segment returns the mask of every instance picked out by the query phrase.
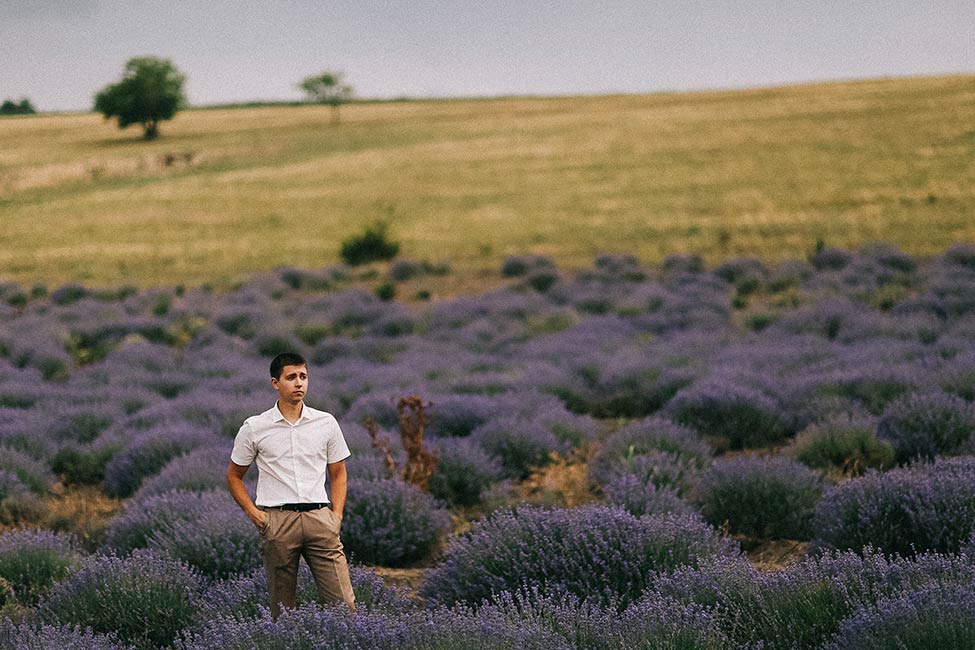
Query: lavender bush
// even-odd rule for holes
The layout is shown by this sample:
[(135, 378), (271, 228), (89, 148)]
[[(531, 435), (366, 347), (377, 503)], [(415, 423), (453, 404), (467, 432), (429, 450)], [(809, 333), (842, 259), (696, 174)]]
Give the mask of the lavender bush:
[(499, 462), (473, 441), (466, 439), (446, 438), (435, 441), (433, 447), (438, 456), (437, 464), (429, 482), (430, 494), (452, 506), (472, 506), (481, 502), (482, 496), (492, 483), (502, 478), (503, 471)]
[(620, 617), (618, 636), (610, 647), (620, 650), (642, 647), (649, 647), (670, 650), (717, 650), (729, 647), (727, 635), (720, 629), (717, 616), (712, 612), (695, 604), (686, 605), (667, 599), (645, 597), (630, 606)]
[[(652, 417), (623, 427), (604, 441), (590, 464), (590, 477), (595, 483), (605, 485), (621, 474), (634, 474), (660, 487), (669, 486), (679, 490), (686, 488), (696, 470), (709, 465), (713, 451), (709, 445), (701, 440), (691, 429), (661, 418)], [(640, 461), (641, 457), (649, 457), (647, 462)]]
[(475, 604), (503, 591), (537, 588), (540, 592), (569, 593), (597, 603), (616, 603), (624, 607), (638, 597), (647, 586), (648, 572), (697, 562), (705, 557), (736, 553), (735, 546), (697, 518), (677, 515), (636, 518), (620, 509), (590, 506), (571, 510), (547, 510), (530, 507), (496, 512), (453, 541), (448, 548), (443, 563), (429, 574), (423, 588), (424, 594), (433, 601), (448, 604), (463, 602)]
[(420, 611), (396, 617), (368, 612), (351, 617), (341, 610), (325, 609), (311, 605), (285, 612), (278, 621), (222, 619), (212, 621), (177, 645), (178, 650), (210, 650), (215, 647), (239, 650), (289, 650), (295, 648), (334, 648), (338, 650), (379, 650), (387, 648), (401, 648), (405, 650), (446, 650), (459, 647), (475, 647), (490, 650), (570, 650), (570, 646), (558, 635), (530, 625), (512, 623), (500, 616), (477, 613), (466, 609)]
[(564, 454), (568, 449), (568, 444), (561, 441), (548, 429), (538, 422), (509, 416), (490, 420), (474, 430), (471, 437), (486, 451), (501, 464), (507, 476), (519, 479), (527, 478), (533, 469), (545, 466), (560, 454)]
[(971, 584), (948, 587), (932, 586), (881, 602), (874, 606), (862, 610), (842, 623), (840, 631), (829, 645), (827, 650), (884, 650), (895, 647), (905, 650), (926, 650), (932, 648), (943, 650), (961, 650), (975, 647), (975, 588)]
[(428, 412), (429, 420), (427, 430), (431, 435), (440, 436), (468, 436), (479, 426), (485, 423), (494, 416), (497, 406), (494, 401), (488, 398), (477, 396), (446, 395), (432, 399)]
[(81, 557), (76, 539), (69, 535), (42, 530), (12, 530), (0, 534), (0, 579), (4, 580), (11, 586), (15, 599), (22, 604), (34, 604), (48, 589), (55, 582), (62, 579), (78, 567)]
[(888, 553), (911, 555), (926, 551), (957, 552), (967, 541), (975, 528), (975, 495), (971, 488), (975, 481), (975, 457), (963, 457), (918, 464), (884, 473), (871, 471), (861, 478), (850, 480), (827, 491), (816, 509), (813, 526), (819, 547), (859, 550), (868, 544)]
[[(127, 553), (135, 549), (148, 547), (152, 536), (156, 531), (167, 528), (175, 522), (193, 521), (203, 513), (211, 512), (232, 511), (236, 506), (224, 490), (199, 493), (178, 490), (155, 496), (151, 496), (139, 501), (132, 500), (127, 503), (123, 512), (112, 521), (106, 533), (105, 548), (121, 553)], [(241, 519), (247, 520), (240, 512)]]
[(412, 485), (396, 479), (362, 482), (350, 481), (348, 496), (342, 522), (342, 537), (348, 555), (353, 562), (386, 566), (404, 566), (424, 560), (433, 552), (449, 528), (449, 516), (432, 497)]
[(141, 648), (161, 647), (172, 643), (180, 632), (192, 623), (202, 583), (198, 574), (184, 564), (149, 551), (138, 551), (128, 558), (109, 556), (94, 556), (86, 560), (78, 571), (53, 586), (39, 606), (42, 620), (50, 623), (88, 626), (98, 634), (115, 634), (122, 640)]
[(653, 481), (646, 481), (633, 474), (623, 474), (612, 481), (604, 487), (607, 504), (620, 507), (635, 517), (673, 513), (690, 515), (697, 514), (697, 510), (688, 502), (683, 499), (677, 491), (668, 487), (658, 487)]
[(20, 483), (36, 494), (45, 494), (53, 484), (55, 479), (49, 467), (39, 460), (28, 454), (13, 448), (0, 446), (0, 471), (5, 471), (15, 476)]
[(159, 551), (184, 562), (208, 578), (218, 579), (248, 572), (261, 565), (260, 539), (254, 526), (224, 492), (200, 494), (195, 508), (189, 511), (186, 518), (176, 517), (160, 521), (155, 529), (148, 534), (148, 548)]
[(404, 648), (408, 633), (405, 624), (380, 613), (362, 613), (350, 618), (347, 612), (307, 605), (299, 609), (285, 610), (277, 621), (272, 621), (267, 615), (263, 618), (246, 618), (224, 617), (208, 620), (186, 634), (174, 647), (178, 650), (212, 650), (216, 648), (238, 650), (283, 650), (321, 648), (341, 650), (360, 650), (386, 648)]
[(719, 460), (701, 478), (696, 488), (704, 519), (717, 526), (727, 522), (732, 532), (768, 538), (807, 539), (812, 535), (811, 525), (815, 507), (823, 490), (821, 477), (803, 465), (783, 457), (762, 458), (739, 456), (726, 460)]
[(764, 446), (780, 442), (792, 431), (788, 417), (773, 398), (755, 389), (723, 379), (717, 380), (698, 382), (678, 392), (666, 406), (665, 413), (677, 422), (693, 428), (704, 435), (725, 439), (732, 448)]
[(719, 627), (730, 639), (730, 647), (800, 649), (819, 650), (838, 632), (844, 619), (885, 599), (894, 598), (928, 587), (950, 589), (954, 586), (971, 584), (975, 568), (957, 556), (924, 555), (915, 559), (887, 558), (869, 548), (861, 555), (851, 552), (826, 554), (807, 559), (774, 572), (760, 572), (742, 559), (717, 558), (695, 567), (685, 567), (657, 578), (653, 593), (685, 603), (702, 605), (715, 616)]
[(73, 625), (56, 626), (44, 624), (15, 623), (8, 619), (1, 619), (0, 624), (0, 649), (9, 650), (132, 650), (132, 646), (118, 641), (113, 635), (96, 634), (89, 628)]
[(958, 454), (967, 443), (971, 452), (971, 442), (975, 433), (975, 405), (957, 396), (944, 393), (911, 394), (888, 405), (878, 423), (877, 432), (880, 439), (888, 442), (894, 447), (898, 460), (905, 461), (920, 457), (930, 459), (940, 455)]
[[(213, 490), (222, 491), (226, 489), (226, 478), (220, 468), (229, 462), (230, 450), (225, 447), (208, 447), (200, 448), (174, 458), (156, 475), (144, 480), (132, 498), (135, 502), (142, 501), (151, 496), (155, 496), (174, 491), (194, 492), (201, 493)], [(257, 470), (253, 468), (243, 478), (253, 498), (256, 488)]]
[(666, 650), (716, 650), (727, 647), (728, 640), (718, 627), (718, 619), (712, 612), (694, 603), (688, 605), (674, 599), (653, 595), (641, 599), (619, 614), (614, 606), (605, 606), (583, 601), (570, 594), (553, 595), (540, 593), (536, 590), (522, 590), (516, 593), (502, 592), (491, 601), (478, 608), (478, 614), (502, 620), (508, 624), (549, 631), (564, 638), (570, 648), (582, 650), (627, 650), (631, 648), (658, 648)]
[(155, 475), (174, 457), (209, 443), (215, 442), (213, 435), (204, 430), (186, 425), (185, 426), (153, 428), (143, 433), (130, 442), (127, 447), (114, 455), (105, 468), (104, 490), (112, 496), (127, 497), (132, 495), (144, 479)]

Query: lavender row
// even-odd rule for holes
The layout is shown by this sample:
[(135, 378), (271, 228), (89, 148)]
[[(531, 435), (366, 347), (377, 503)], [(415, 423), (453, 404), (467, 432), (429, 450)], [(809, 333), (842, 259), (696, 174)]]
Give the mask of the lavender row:
[[(39, 549), (75, 557), (73, 564), (55, 577), (37, 577), (31, 601), (16, 602), (24, 587), (17, 587), (14, 602), (4, 602), (0, 626), (0, 648), (271, 648), (310, 647), (367, 648), (441, 648), (466, 642), (489, 648), (619, 649), (637, 647), (730, 649), (735, 648), (796, 648), (813, 650), (898, 647), (956, 650), (970, 647), (975, 629), (972, 605), (975, 570), (967, 555), (925, 554), (912, 559), (890, 558), (878, 553), (827, 553), (772, 573), (758, 572), (731, 548), (691, 542), (689, 522), (676, 525), (690, 534), (684, 541), (663, 532), (652, 517), (636, 525), (643, 539), (662, 535), (672, 543), (671, 551), (643, 556), (657, 568), (643, 567), (643, 586), (631, 592), (600, 590), (598, 571), (567, 573), (561, 585), (532, 582), (490, 592), (475, 603), (414, 602), (367, 570), (353, 568), (352, 577), (360, 607), (356, 616), (315, 605), (312, 576), (303, 566), (299, 576), (299, 607), (273, 623), (263, 602), (266, 586), (260, 569), (225, 580), (209, 580), (183, 562), (152, 551), (138, 551), (129, 556), (77, 554), (72, 540), (43, 533), (6, 533), (0, 536), (0, 559), (6, 573), (19, 557), (21, 569), (30, 568)], [(565, 558), (552, 558), (536, 575), (552, 577), (555, 563), (582, 561), (588, 543), (598, 561), (616, 556), (599, 554), (612, 545), (635, 561), (643, 553), (628, 550), (606, 533), (619, 525), (621, 514), (600, 510), (583, 510), (573, 515), (557, 512), (547, 523), (538, 510), (499, 518), (499, 524), (512, 525), (516, 537), (548, 526), (575, 534), (564, 525), (571, 518), (600, 528), (595, 541), (564, 536), (562, 550), (578, 547)], [(444, 576), (435, 572), (428, 578), (431, 590), (443, 594)], [(673, 542), (695, 545), (697, 552), (681, 559)], [(509, 559), (525, 561), (517, 552)]]

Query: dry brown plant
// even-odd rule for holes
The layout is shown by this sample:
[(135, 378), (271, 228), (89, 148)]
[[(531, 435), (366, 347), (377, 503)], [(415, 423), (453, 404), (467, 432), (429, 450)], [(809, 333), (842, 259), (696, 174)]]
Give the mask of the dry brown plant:
[(428, 419), (426, 412), (427, 406), (419, 396), (412, 395), (398, 400), (397, 409), (401, 440), (408, 459), (400, 469), (389, 448), (390, 442), (387, 438), (380, 435), (380, 428), (373, 418), (367, 418), (363, 423), (370, 436), (372, 447), (380, 451), (390, 477), (398, 476), (407, 482), (415, 485), (427, 492), (430, 478), (435, 470), (439, 459), (437, 453), (427, 451), (423, 444), (423, 438)]
[(570, 508), (596, 501), (597, 497), (590, 488), (588, 473), (588, 464), (585, 458), (575, 458), (565, 459), (553, 453), (551, 463), (534, 471), (519, 487), (522, 498), (534, 503)]

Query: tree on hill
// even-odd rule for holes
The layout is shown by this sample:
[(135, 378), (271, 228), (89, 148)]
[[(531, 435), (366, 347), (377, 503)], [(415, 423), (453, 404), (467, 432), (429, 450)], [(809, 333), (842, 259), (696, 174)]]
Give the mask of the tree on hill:
[(185, 105), (183, 86), (185, 78), (170, 60), (147, 56), (132, 58), (126, 64), (122, 78), (118, 83), (108, 85), (95, 96), (94, 110), (103, 114), (106, 119), (117, 118), (119, 128), (123, 129), (133, 124), (140, 124), (144, 131), (144, 138), (149, 141), (158, 137), (159, 122), (173, 118), (177, 111)]
[(319, 74), (307, 77), (298, 84), (298, 88), (304, 91), (310, 102), (325, 104), (332, 107), (332, 122), (337, 124), (339, 120), (339, 113), (340, 105), (348, 102), (352, 99), (354, 91), (352, 86), (344, 83), (344, 73), (339, 71), (332, 71), (326, 70)]
[(37, 111), (28, 98), (22, 98), (21, 101), (17, 103), (9, 99), (3, 101), (2, 105), (0, 105), (0, 115), (26, 115), (35, 114)]

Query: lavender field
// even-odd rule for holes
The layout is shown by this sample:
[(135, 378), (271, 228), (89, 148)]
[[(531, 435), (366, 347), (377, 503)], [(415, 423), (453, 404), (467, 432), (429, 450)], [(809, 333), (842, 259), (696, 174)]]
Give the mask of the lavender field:
[[(348, 268), (284, 269), (257, 276), (231, 291), (0, 286), (0, 648), (174, 648), (186, 650), (289, 648), (788, 649), (975, 648), (975, 245), (957, 245), (930, 259), (916, 259), (886, 244), (853, 251), (822, 247), (807, 259), (769, 265), (746, 257), (708, 268), (692, 256), (674, 256), (650, 269), (625, 256), (601, 255), (588, 270), (564, 272), (543, 256), (509, 257), (499, 271), (504, 287), (483, 295), (409, 304), (348, 284)], [(310, 360), (310, 405), (336, 414), (353, 454), (343, 532), (360, 609), (354, 618), (314, 603), (314, 587), (305, 567), (299, 583), (300, 608), (270, 621), (257, 533), (222, 485), (232, 440), (243, 418), (271, 407), (266, 365), (273, 354), (293, 348)], [(396, 401), (411, 394), (428, 403), (425, 443), (439, 458), (427, 492), (390, 475), (363, 422), (372, 417), (401, 461)], [(125, 504), (104, 526), (54, 525), (51, 510), (64, 494), (104, 495)], [(799, 552), (775, 570), (751, 562), (746, 552), (788, 542)], [(381, 282), (417, 281), (431, 266), (401, 259), (382, 271)], [(386, 568), (412, 568), (419, 581), (408, 589), (382, 580)]]

